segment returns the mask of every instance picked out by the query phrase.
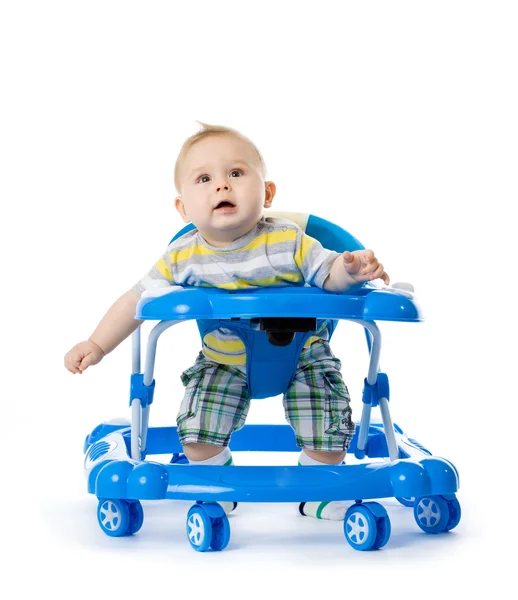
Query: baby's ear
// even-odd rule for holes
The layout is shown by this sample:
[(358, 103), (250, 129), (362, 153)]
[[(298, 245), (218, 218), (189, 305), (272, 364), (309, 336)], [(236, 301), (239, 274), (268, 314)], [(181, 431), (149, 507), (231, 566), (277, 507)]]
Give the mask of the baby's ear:
[(184, 204), (180, 195), (175, 200), (175, 207), (181, 216), (184, 222), (188, 223), (190, 220), (187, 215)]
[(265, 181), (265, 196), (264, 207), (266, 208), (270, 208), (272, 204), (276, 191), (276, 187), (275, 183), (271, 181), (267, 181), (266, 183)]

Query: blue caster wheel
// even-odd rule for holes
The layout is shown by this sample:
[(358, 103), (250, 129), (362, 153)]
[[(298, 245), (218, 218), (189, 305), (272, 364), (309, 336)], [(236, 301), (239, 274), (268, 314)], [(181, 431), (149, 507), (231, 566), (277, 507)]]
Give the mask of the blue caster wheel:
[(197, 503), (188, 512), (186, 528), (189, 542), (192, 548), (199, 552), (203, 552), (211, 548), (216, 551), (222, 550), (228, 545), (230, 538), (230, 527), (227, 515), (219, 505), (214, 503), (201, 504)]
[(397, 501), (404, 506), (409, 507), (414, 507), (415, 502), (415, 498), (411, 497), (396, 497)]
[(390, 537), (391, 533), (391, 525), (388, 515), (377, 519), (377, 533), (375, 541), (373, 547), (375, 549), (379, 549), (386, 545)]
[(108, 536), (114, 537), (118, 537), (126, 535), (130, 522), (130, 510), (128, 504), (125, 500), (116, 499), (116, 500), (104, 499), (99, 501), (97, 512), (97, 516), (100, 527)]
[(448, 522), (445, 527), (445, 531), (449, 531), (455, 528), (458, 524), (460, 520), (461, 516), (461, 509), (460, 504), (455, 495), (450, 496), (452, 497), (446, 496), (444, 497), (448, 505), (449, 514), (449, 518)]
[(355, 549), (360, 551), (373, 549), (377, 536), (377, 526), (375, 517), (368, 508), (360, 504), (355, 504), (347, 510), (344, 521), (344, 534), (349, 544)]
[(210, 546), (213, 550), (218, 551), (223, 550), (228, 544), (230, 540), (230, 527), (228, 518), (225, 513), (223, 516), (213, 520), (212, 523), (212, 538)]
[[(445, 531), (447, 526), (450, 521), (450, 511), (447, 500), (443, 496), (437, 495), (432, 496), (427, 496), (416, 499), (414, 507), (414, 517), (418, 526), (426, 533), (439, 533)], [(460, 509), (459, 511), (459, 520), (460, 518)]]
[(348, 542), (354, 549), (362, 551), (374, 549), (379, 549), (386, 545), (391, 535), (391, 527), (390, 520), (386, 511), (380, 504), (374, 502), (370, 502), (365, 504), (357, 503), (350, 507), (345, 515), (344, 524), (344, 533)]
[(186, 529), (189, 543), (194, 550), (201, 552), (208, 550), (212, 539), (212, 524), (209, 516), (202, 506), (195, 504), (189, 511), (187, 517)]
[(141, 529), (144, 519), (144, 512), (141, 503), (138, 501), (132, 501), (128, 502), (129, 512), (129, 525), (127, 529), (127, 535), (131, 535), (137, 533)]

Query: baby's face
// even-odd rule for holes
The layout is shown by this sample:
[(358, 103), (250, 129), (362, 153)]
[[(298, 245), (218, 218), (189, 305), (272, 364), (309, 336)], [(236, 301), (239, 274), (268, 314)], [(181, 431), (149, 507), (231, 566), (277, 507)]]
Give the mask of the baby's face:
[(245, 141), (231, 135), (212, 135), (195, 143), (189, 150), (183, 161), (180, 170), (181, 195), (176, 200), (176, 207), (185, 222), (192, 221), (207, 242), (215, 246), (224, 246), (245, 234), (261, 219), (263, 207), (269, 207), (276, 187), (270, 182), (265, 183), (261, 170), (259, 157), (252, 146)]

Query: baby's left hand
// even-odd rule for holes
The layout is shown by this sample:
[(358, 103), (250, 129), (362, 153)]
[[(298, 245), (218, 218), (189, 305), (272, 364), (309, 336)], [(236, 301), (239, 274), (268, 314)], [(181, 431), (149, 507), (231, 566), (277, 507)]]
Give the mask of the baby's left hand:
[(368, 249), (351, 252), (345, 251), (342, 256), (345, 270), (352, 279), (358, 283), (363, 283), (376, 279), (381, 278), (387, 286), (391, 280), (388, 275), (384, 270), (383, 265), (379, 263), (373, 251)]

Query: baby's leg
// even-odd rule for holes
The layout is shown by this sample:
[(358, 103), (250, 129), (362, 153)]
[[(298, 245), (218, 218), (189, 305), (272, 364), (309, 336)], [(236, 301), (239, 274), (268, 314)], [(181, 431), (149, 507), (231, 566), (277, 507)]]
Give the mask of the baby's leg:
[(185, 388), (185, 393), (177, 417), (177, 431), (180, 442), (184, 448), (188, 458), (195, 461), (206, 460), (215, 456), (228, 446), (232, 432), (239, 429), (244, 425), (250, 403), (245, 367), (221, 364), (206, 358), (201, 352), (194, 365), (183, 373), (181, 377)]
[[(245, 367), (223, 365), (207, 359), (200, 353), (195, 365), (182, 374), (182, 380), (186, 388), (184, 397), (177, 418), (179, 439), (190, 464), (227, 466), (233, 463), (228, 445), (232, 432), (244, 426), (250, 403)], [(234, 508), (236, 503), (221, 503), (230, 506), (224, 506), (225, 510)]]
[[(340, 372), (341, 362), (334, 356), (327, 342), (316, 342), (302, 352), (294, 379), (284, 398), (284, 406), (287, 419), (295, 431), (297, 444), (303, 448), (299, 460), (299, 465), (325, 466), (331, 464), (341, 465), (354, 434), (355, 426), (351, 418), (350, 398)], [(302, 514), (319, 518), (343, 520), (348, 504), (344, 502), (312, 502), (300, 504), (299, 510)]]
[(221, 459), (217, 459), (223, 454), (227, 454), (224, 449), (227, 449), (229, 454), (228, 446), (223, 447), (219, 446), (216, 446), (204, 443), (184, 443), (183, 449), (190, 463), (221, 464), (225, 465), (227, 461), (221, 462)]
[(319, 463), (328, 464), (341, 464), (346, 456), (346, 451), (332, 452), (334, 451), (318, 451), (312, 450), (308, 448), (304, 448), (303, 453), (314, 460)]

